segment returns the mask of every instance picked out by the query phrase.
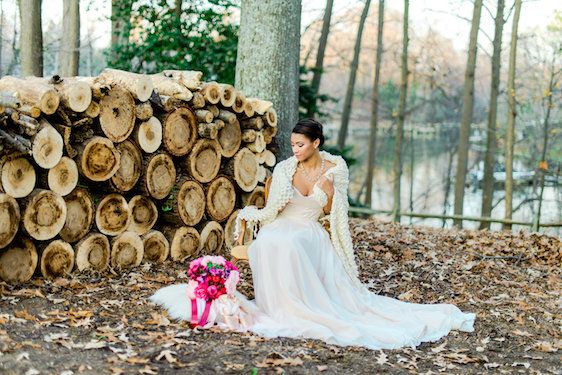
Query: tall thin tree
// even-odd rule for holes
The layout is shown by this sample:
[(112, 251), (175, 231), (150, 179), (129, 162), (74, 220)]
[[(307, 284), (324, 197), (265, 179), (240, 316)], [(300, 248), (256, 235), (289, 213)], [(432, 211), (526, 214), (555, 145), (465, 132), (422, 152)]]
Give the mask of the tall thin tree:
[(41, 19), (41, 0), (19, 0), (20, 20), (20, 52), (21, 72), (23, 76), (43, 76), (43, 41)]
[[(468, 154), (470, 129), (473, 113), (474, 93), (475, 71), (477, 56), (477, 43), (483, 0), (476, 0), (474, 4), (471, 28), (467, 61), (464, 83), (462, 112), (459, 139), (458, 153), (456, 171), (455, 184), (454, 215), (463, 215), (463, 210), (464, 194), (468, 162)], [(454, 226), (462, 227), (462, 220), (454, 219)]]
[(119, 58), (119, 49), (127, 46), (129, 38), (130, 26), (130, 20), (133, 0), (111, 0), (111, 45), (112, 47), (110, 57), (110, 64), (115, 64)]
[(312, 117), (317, 104), (316, 100), (319, 90), (323, 69), (323, 64), (328, 37), (330, 29), (331, 19), (334, 0), (327, 0), (323, 20), (322, 28), (318, 46), (315, 66), (311, 86), (312, 93), (311, 98), (315, 101), (312, 101), (307, 109), (307, 116)]
[(372, 92), (372, 97), (369, 140), (368, 153), (366, 187), (366, 193), (365, 204), (371, 208), (372, 200), (373, 179), (375, 160), (378, 125), (379, 88), (381, 60), (382, 60), (383, 44), (384, 14), (385, 0), (379, 0), (378, 13), (377, 39), (376, 60), (375, 65), (374, 80)]
[[(506, 178), (505, 183), (505, 219), (508, 220), (512, 219), (513, 205), (513, 162), (515, 134), (515, 125), (517, 113), (516, 102), (515, 77), (516, 67), (516, 57), (518, 34), (518, 26), (522, 4), (522, 0), (515, 0), (515, 6), (510, 45), (510, 50), (508, 74), (508, 85), (507, 89), (508, 101), (508, 119), (506, 139), (505, 150)], [(503, 229), (511, 229), (511, 224), (503, 224)]]
[(394, 153), (393, 168), (393, 217), (394, 221), (400, 222), (400, 217), (401, 203), (400, 205), (401, 189), (402, 163), (402, 149), (404, 130), (404, 126), (406, 111), (406, 106), (408, 83), (408, 49), (409, 37), (408, 32), (409, 20), (409, 0), (404, 0), (403, 33), (403, 45), (401, 61), (401, 79), (398, 118), (396, 126), (395, 147)]
[(342, 116), (341, 125), (339, 130), (337, 144), (340, 149), (344, 148), (348, 131), (349, 121), (352, 107), (353, 95), (356, 78), (358, 67), (361, 48), (361, 44), (364, 27), (368, 13), (371, 0), (366, 0), (361, 16), (358, 27), (356, 40), (355, 43), (353, 57), (350, 69), (350, 74), (345, 97)]
[(183, 0), (175, 0), (175, 4), (174, 11), (178, 19), (181, 19), (182, 9), (182, 4)]
[(63, 27), (61, 41), (59, 58), (60, 64), (60, 74), (63, 76), (77, 76), (79, 71), (80, 32), (80, 12), (79, 1), (75, 0), (63, 0)]
[[(481, 213), (481, 217), (490, 217), (492, 210), (492, 203), (494, 187), (494, 169), (496, 148), (497, 108), (497, 101), (499, 93), (500, 72), (501, 64), (501, 54), (502, 38), (504, 21), (503, 17), (505, 0), (498, 0), (497, 5), (497, 12), (495, 18), (495, 29), (493, 45), (492, 65), (491, 86), (491, 90), (487, 124), (487, 136), (484, 166), (484, 174)], [(480, 222), (480, 229), (489, 229), (490, 222)]]
[(249, 97), (258, 97), (272, 101), (279, 117), (279, 130), (276, 137), (277, 147), (277, 156), (280, 160), (289, 157), (292, 153), (290, 145), (290, 133), (298, 118), (299, 66), (301, 0), (273, 0), (265, 2), (261, 0), (242, 0), (241, 7), (240, 33), (238, 43), (235, 85)]

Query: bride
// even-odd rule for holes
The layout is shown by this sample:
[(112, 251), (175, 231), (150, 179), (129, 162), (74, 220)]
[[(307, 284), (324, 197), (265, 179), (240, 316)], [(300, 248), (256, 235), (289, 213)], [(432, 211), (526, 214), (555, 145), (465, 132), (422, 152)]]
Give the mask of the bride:
[[(267, 206), (260, 210), (250, 205), (238, 213), (236, 235), (240, 232), (241, 219), (253, 225), (260, 224), (259, 233), (248, 249), (249, 264), (252, 270), (255, 300), (249, 300), (236, 291), (234, 304), (215, 307), (209, 318), (223, 328), (252, 332), (267, 337), (311, 338), (342, 346), (355, 345), (375, 349), (392, 349), (406, 346), (414, 347), (423, 342), (438, 340), (454, 329), (473, 333), (475, 313), (464, 313), (452, 304), (414, 304), (375, 294), (359, 281), (348, 224), (348, 207), (347, 194), (349, 177), (347, 165), (342, 158), (319, 150), (324, 141), (321, 123), (311, 119), (298, 121), (291, 134), (293, 156), (275, 165)], [(171, 317), (189, 320), (191, 312), (187, 310), (185, 284), (162, 288), (151, 299), (169, 309)], [(319, 218), (325, 214), (329, 218), (330, 234), (320, 225)], [(232, 320), (233, 310), (237, 320)]]

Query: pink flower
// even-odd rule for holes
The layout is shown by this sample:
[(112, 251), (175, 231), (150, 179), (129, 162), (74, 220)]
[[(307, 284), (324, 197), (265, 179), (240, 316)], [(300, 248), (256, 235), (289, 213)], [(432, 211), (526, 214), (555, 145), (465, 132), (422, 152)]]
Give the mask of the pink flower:
[(207, 292), (208, 296), (212, 299), (215, 299), (217, 297), (217, 293), (218, 291), (216, 286), (212, 285), (207, 288)]
[(206, 301), (207, 297), (207, 289), (205, 284), (199, 284), (195, 289), (194, 293), (196, 298), (205, 299)]

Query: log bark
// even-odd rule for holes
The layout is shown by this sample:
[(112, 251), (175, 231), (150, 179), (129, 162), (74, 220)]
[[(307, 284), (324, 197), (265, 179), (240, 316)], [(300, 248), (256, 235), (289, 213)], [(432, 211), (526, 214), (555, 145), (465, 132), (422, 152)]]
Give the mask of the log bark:
[(234, 186), (230, 179), (224, 176), (220, 176), (212, 181), (207, 188), (206, 195), (206, 210), (210, 217), (217, 222), (221, 222), (227, 219), (235, 208), (236, 202), (236, 191)]
[(32, 192), (35, 187), (37, 178), (35, 170), (32, 164), (24, 157), (16, 157), (12, 158), (8, 156), (1, 163), (1, 173), (2, 191), (15, 198), (22, 198), (27, 196)]
[(179, 261), (183, 261), (187, 258), (192, 258), (197, 255), (200, 241), (200, 236), (198, 231), (192, 227), (184, 226), (174, 229), (166, 228), (165, 234), (170, 242), (170, 255), (172, 260)]
[(30, 280), (37, 266), (38, 260), (37, 250), (33, 242), (26, 238), (20, 240), (13, 244), (0, 254), (0, 279), (6, 282), (13, 284), (22, 283)]
[(252, 117), (254, 118), (250, 118), (242, 120), (241, 123), (243, 129), (250, 129), (259, 130), (263, 129), (264, 125), (264, 120), (260, 117)]
[(4, 248), (10, 244), (18, 231), (20, 220), (20, 211), (18, 203), (14, 198), (6, 194), (0, 194), (0, 249)]
[(77, 148), (78, 156), (78, 161), (77, 163), (80, 173), (89, 179), (96, 182), (109, 180), (116, 172), (120, 166), (120, 154), (114, 146), (112, 142), (107, 138), (97, 136), (89, 139), (82, 145)]
[(274, 127), (268, 126), (264, 128), (263, 131), (264, 140), (266, 144), (270, 144), (272, 143), (274, 138), (277, 134), (279, 128), (278, 127)]
[(169, 70), (165, 70), (161, 73), (165, 76), (172, 78), (190, 90), (196, 90), (201, 87), (201, 81), (203, 74), (202, 72), (196, 71)]
[(204, 183), (210, 182), (218, 173), (221, 162), (221, 147), (217, 140), (199, 139), (193, 148), (186, 161), (189, 172), (197, 181)]
[(136, 105), (135, 110), (135, 114), (136, 118), (142, 121), (146, 121), (150, 119), (153, 115), (153, 109), (151, 104), (148, 100), (147, 102), (143, 102)]
[(154, 87), (159, 94), (169, 96), (181, 100), (188, 101), (192, 99), (193, 95), (191, 91), (173, 79), (160, 74), (154, 74), (149, 76), (152, 80)]
[(90, 233), (75, 245), (75, 255), (76, 267), (78, 271), (93, 270), (101, 272), (106, 270), (108, 268), (110, 261), (110, 244), (108, 239), (105, 235), (98, 233)]
[(225, 126), (220, 130), (218, 134), (217, 139), (221, 147), (221, 156), (228, 158), (234, 156), (239, 149), (242, 141), (241, 134), (241, 130), (239, 122), (237, 120), (232, 123), (225, 121)]
[(135, 232), (141, 235), (146, 233), (153, 228), (158, 218), (158, 210), (154, 202), (148, 197), (141, 195), (135, 195), (129, 202), (129, 208), (131, 216), (130, 223), (127, 230)]
[(177, 194), (171, 194), (168, 198), (163, 206), (166, 207), (163, 217), (166, 221), (178, 225), (194, 226), (200, 222), (205, 212), (206, 196), (202, 185), (198, 182), (194, 180), (188, 180), (184, 179), (178, 184), (179, 188)]
[(115, 236), (121, 234), (126, 231), (129, 226), (131, 219), (131, 214), (129, 206), (125, 198), (119, 194), (109, 194), (100, 201), (96, 209), (95, 218), (96, 226), (101, 233), (111, 236)]
[(213, 113), (207, 110), (201, 109), (200, 110), (196, 110), (195, 113), (197, 117), (198, 122), (203, 123), (209, 123), (213, 122), (214, 118), (214, 117)]
[(64, 156), (55, 167), (51, 168), (48, 172), (48, 185), (51, 190), (64, 197), (72, 192), (77, 185), (79, 176), (78, 168), (74, 160), (68, 157)]
[(239, 187), (246, 192), (251, 192), (257, 185), (258, 181), (257, 177), (258, 165), (255, 154), (247, 148), (242, 148), (227, 164), (225, 168), (225, 174), (233, 177)]
[(94, 220), (94, 204), (91, 196), (86, 189), (77, 187), (72, 193), (63, 198), (66, 204), (67, 212), (65, 223), (59, 234), (62, 239), (67, 242), (72, 243), (79, 241), (87, 235), (91, 228)]
[(39, 131), (32, 138), (32, 155), (37, 165), (42, 168), (49, 169), (57, 165), (61, 159), (63, 154), (64, 142), (62, 137), (58, 131), (43, 119), (40, 123)]
[(125, 88), (138, 100), (142, 102), (147, 101), (150, 97), (153, 90), (153, 83), (151, 77), (143, 74), (139, 74), (115, 69), (106, 68), (98, 77), (98, 79), (108, 84), (117, 83)]
[(66, 223), (67, 209), (66, 204), (63, 198), (59, 195), (49, 190), (35, 189), (24, 201), (23, 205), (25, 209), (23, 217), (23, 226), (28, 234), (36, 240), (48, 240), (54, 238), (62, 229)]
[(40, 267), (42, 276), (47, 279), (53, 279), (70, 274), (73, 268), (75, 260), (74, 257), (74, 250), (70, 244), (61, 240), (55, 240), (51, 242), (42, 250), (41, 255)]
[(225, 127), (225, 123), (221, 120), (217, 119), (215, 122), (209, 123), (198, 123), (198, 135), (202, 138), (213, 139), (217, 139), (220, 130)]
[(141, 190), (145, 195), (149, 195), (156, 199), (163, 199), (170, 194), (176, 180), (176, 171), (174, 163), (171, 157), (165, 153), (159, 153), (157, 154), (153, 154), (147, 157), (145, 162), (146, 168), (143, 169), (143, 173), (141, 179)]
[(220, 110), (218, 106), (216, 105), (210, 105), (206, 107), (213, 115), (214, 117), (218, 117), (220, 113)]
[(197, 109), (204, 108), (206, 103), (205, 104), (205, 99), (203, 95), (202, 94), (198, 92), (195, 92), (194, 91), (192, 100), (190, 102), (191, 106), (195, 109)]
[(162, 142), (162, 126), (160, 121), (156, 117), (152, 117), (147, 121), (143, 122), (137, 126), (136, 130), (134, 134), (134, 138), (139, 147), (146, 153), (150, 154), (156, 152), (159, 148)]
[(212, 254), (219, 255), (223, 255), (224, 239), (224, 231), (221, 225), (215, 221), (208, 221), (204, 226), (201, 231), (200, 236), (200, 241), (198, 251), (199, 254), (203, 254), (208, 255)]
[(227, 84), (219, 84), (221, 92), (220, 93), (220, 103), (223, 107), (227, 108), (231, 107), (234, 103), (236, 98), (236, 92), (235, 88), (231, 85)]
[(22, 107), (39, 108), (41, 112), (50, 115), (54, 114), (58, 108), (60, 103), (60, 99), (59, 95), (55, 89), (43, 79), (26, 79), (9, 76), (5, 76), (0, 79), (0, 91), (17, 93), (20, 102)]
[(156, 230), (152, 230), (142, 236), (144, 251), (143, 262), (157, 263), (161, 263), (165, 261), (169, 254), (170, 250), (170, 246), (169, 242), (166, 238), (162, 232)]
[(197, 137), (197, 119), (193, 112), (187, 108), (179, 108), (167, 115), (163, 122), (163, 142), (166, 149), (169, 153), (175, 156), (182, 156), (187, 154), (191, 149)]
[(130, 135), (134, 128), (136, 112), (135, 102), (132, 95), (125, 88), (118, 85), (113, 85), (109, 91), (100, 99), (100, 110), (99, 121), (103, 132), (112, 142), (122, 142)]
[(127, 231), (116, 237), (112, 240), (111, 253), (111, 266), (115, 269), (119, 270), (139, 266), (143, 258), (144, 252), (143, 242), (140, 236), (134, 232)]
[(221, 90), (219, 85), (215, 82), (208, 82), (202, 84), (201, 93), (203, 95), (206, 102), (212, 104), (216, 104), (220, 102), (221, 98)]
[(140, 151), (134, 143), (128, 140), (127, 140), (116, 145), (116, 148), (120, 155), (120, 159), (119, 168), (111, 178), (112, 185), (118, 192), (126, 192), (132, 190), (135, 186), (140, 177), (142, 169), (142, 156)]

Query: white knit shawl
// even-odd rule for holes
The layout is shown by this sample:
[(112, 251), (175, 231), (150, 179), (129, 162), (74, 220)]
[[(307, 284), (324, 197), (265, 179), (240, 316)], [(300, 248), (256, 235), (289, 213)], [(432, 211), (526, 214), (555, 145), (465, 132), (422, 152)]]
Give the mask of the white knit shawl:
[[(349, 172), (345, 161), (341, 156), (333, 155), (321, 150), (320, 155), (328, 161), (334, 163), (335, 167), (328, 169), (325, 174), (333, 174), (334, 192), (331, 209), (329, 216), (331, 241), (336, 252), (341, 260), (348, 275), (356, 286), (362, 285), (358, 278), (358, 269), (354, 257), (353, 247), (348, 222), (348, 200)], [(297, 158), (293, 156), (278, 163), (275, 167), (267, 201), (265, 207), (260, 209), (254, 206), (247, 206), (238, 213), (235, 225), (234, 238), (238, 238), (241, 228), (241, 219), (246, 220), (250, 229), (254, 228), (257, 223), (264, 225), (273, 221), (293, 196), (294, 192), (292, 182), (298, 163)], [(323, 206), (327, 203), (327, 198), (324, 192), (316, 185), (313, 190), (313, 197)]]

